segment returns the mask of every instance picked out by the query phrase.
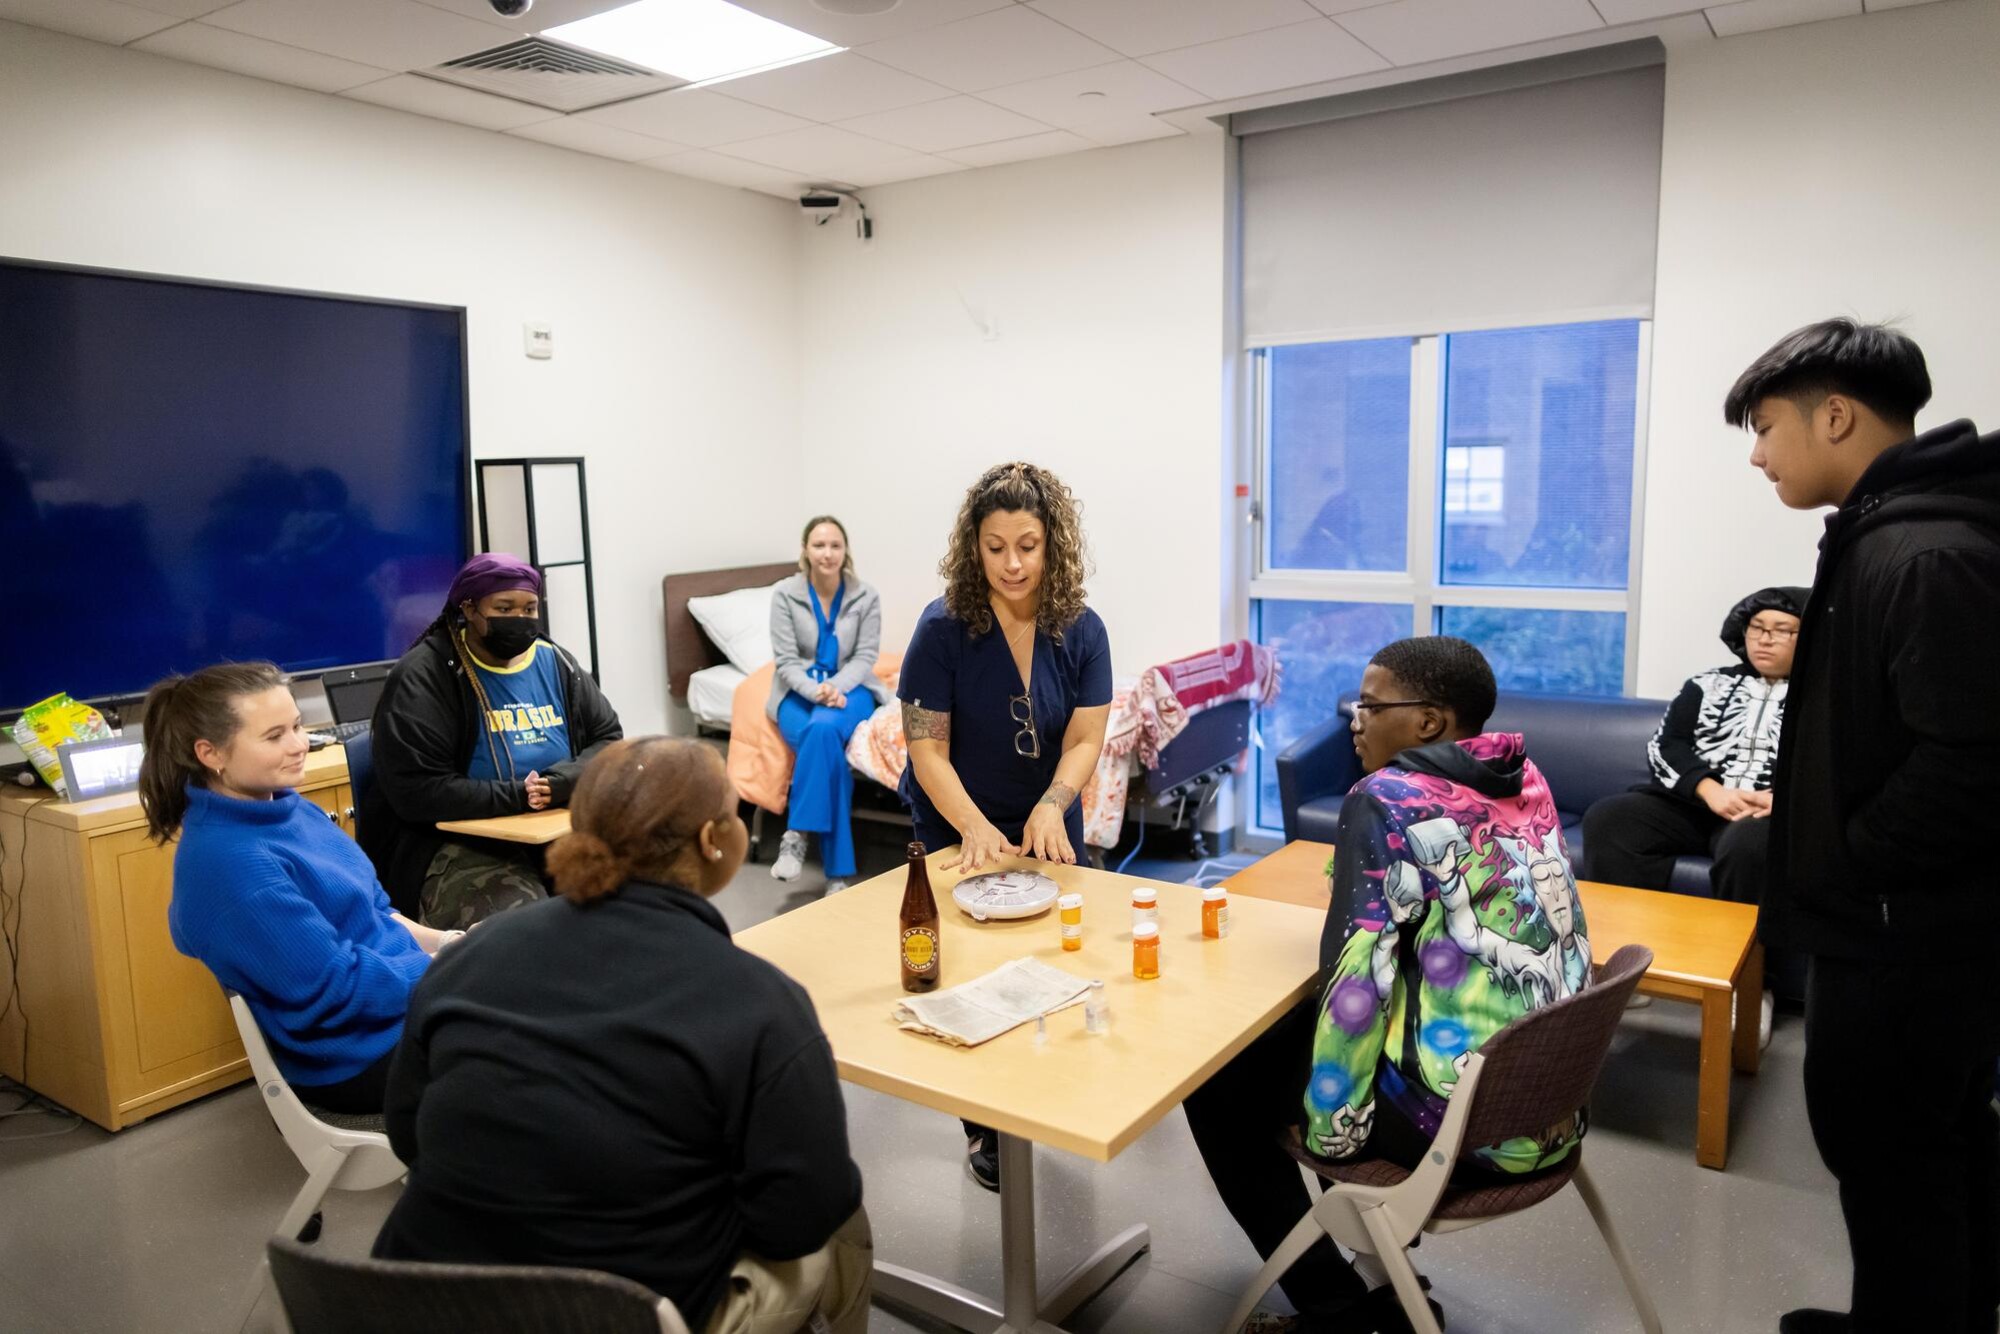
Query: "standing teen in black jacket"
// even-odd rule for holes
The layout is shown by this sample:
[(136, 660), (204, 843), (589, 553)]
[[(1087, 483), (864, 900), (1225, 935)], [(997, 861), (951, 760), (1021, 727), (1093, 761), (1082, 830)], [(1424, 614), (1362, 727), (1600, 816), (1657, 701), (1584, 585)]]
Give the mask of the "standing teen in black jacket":
[(2000, 805), (2000, 691), (1993, 669), (2000, 638), (2000, 441), (1961, 420), (1915, 436), (1914, 417), (1932, 393), (1921, 349), (1901, 333), (1838, 319), (1792, 333), (1745, 371), (1725, 399), (1726, 419), (1756, 432), (1751, 459), (1792, 509), (1838, 506), (1828, 523), (1796, 653), (1775, 778), (1770, 880), (1759, 922), (1766, 943), (1809, 953), (1805, 1080), (1807, 1108), (1818, 1149), (1838, 1184), (1854, 1262), (1851, 1313), (1797, 1310), (1780, 1320), (1781, 1334), (1995, 1331), (2000, 1313), (2000, 1126), (1990, 1105), (2000, 1045), (2000, 998), (1992, 978), (1992, 924), (2000, 899), (1994, 863), (1981, 838)]
[(590, 764), (577, 785), (573, 831), (549, 856), (560, 897), (508, 913), (471, 933), (416, 990), (389, 1076), (385, 1115), (390, 1143), (411, 1172), (376, 1244), (377, 1256), (466, 1263), (584, 1267), (626, 1276), (673, 1300), (691, 1329), (711, 1334), (814, 1328), (857, 1334), (867, 1330), (872, 1249), (832, 1054), (805, 990), (770, 963), (737, 947), (709, 899), (739, 870), (749, 842), (718, 753), (700, 742), (648, 737), (614, 744)]
[(358, 837), (397, 911), (433, 927), (461, 930), (497, 912), (546, 897), (540, 846), (447, 836), (435, 829), (438, 821), (488, 818), (565, 806), (584, 762), (623, 733), (617, 716), (592, 677), (564, 650), (540, 636), (542, 576), (533, 566), (501, 552), (475, 556), (456, 575), (442, 613), (394, 667), (372, 715), (374, 783), (361, 798)]

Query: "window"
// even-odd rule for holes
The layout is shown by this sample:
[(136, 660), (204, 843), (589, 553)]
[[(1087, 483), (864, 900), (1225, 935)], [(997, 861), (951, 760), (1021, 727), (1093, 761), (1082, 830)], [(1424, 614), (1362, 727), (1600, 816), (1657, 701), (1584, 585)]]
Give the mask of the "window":
[(1385, 643), (1413, 633), (1456, 634), (1482, 647), (1503, 689), (1617, 696), (1628, 686), (1635, 557), (1632, 527), (1646, 322), (1623, 320), (1277, 347), (1256, 351), (1259, 547), (1249, 590), (1252, 633), (1279, 652), (1285, 676), (1278, 702), (1263, 718), (1253, 825), (1268, 832), (1282, 826), (1274, 757), (1299, 737), (1336, 719), (1338, 697), (1356, 688), (1365, 662)]

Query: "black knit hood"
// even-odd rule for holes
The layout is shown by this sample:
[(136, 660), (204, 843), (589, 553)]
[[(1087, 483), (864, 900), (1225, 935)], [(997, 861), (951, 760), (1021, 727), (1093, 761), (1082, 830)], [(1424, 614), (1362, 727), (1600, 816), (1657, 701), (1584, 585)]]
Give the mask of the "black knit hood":
[(1802, 619), (1810, 592), (1810, 588), (1794, 586), (1775, 586), (1762, 589), (1746, 597), (1734, 606), (1725, 618), (1720, 634), (1721, 640), (1738, 659), (1747, 663), (1746, 632), (1749, 622), (1763, 610), (1776, 610)]

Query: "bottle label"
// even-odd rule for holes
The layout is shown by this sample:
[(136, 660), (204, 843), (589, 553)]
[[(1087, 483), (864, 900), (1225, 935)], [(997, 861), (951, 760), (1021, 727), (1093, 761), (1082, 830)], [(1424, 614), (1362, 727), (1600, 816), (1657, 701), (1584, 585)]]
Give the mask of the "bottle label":
[(1216, 911), (1217, 931), (1218, 938), (1227, 937), (1229, 933), (1229, 910), (1226, 903), (1219, 906)]
[(903, 962), (911, 971), (920, 973), (932, 971), (936, 966), (938, 954), (938, 940), (936, 934), (928, 929), (918, 928), (904, 931), (901, 944)]

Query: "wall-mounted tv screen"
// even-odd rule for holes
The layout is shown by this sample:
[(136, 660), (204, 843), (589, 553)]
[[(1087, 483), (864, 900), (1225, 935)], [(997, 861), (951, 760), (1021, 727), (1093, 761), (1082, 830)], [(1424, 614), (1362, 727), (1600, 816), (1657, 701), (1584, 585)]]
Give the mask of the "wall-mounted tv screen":
[(14, 711), (61, 690), (83, 700), (137, 694), (158, 678), (218, 661), (264, 658), (297, 673), (398, 657), (436, 614), (469, 541), (467, 393), (463, 309), (280, 291), (0, 260), (0, 523), (11, 617), (0, 647), (0, 711)]

